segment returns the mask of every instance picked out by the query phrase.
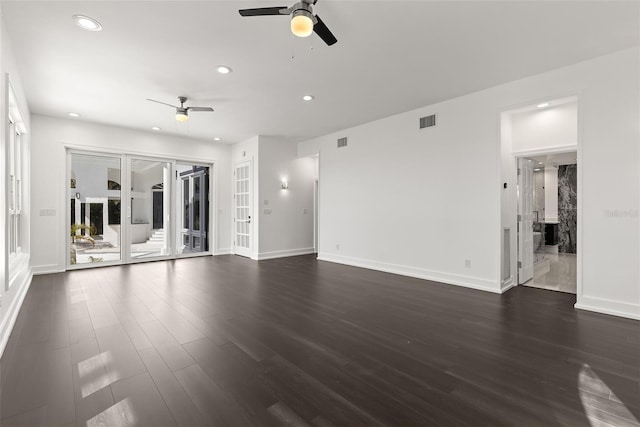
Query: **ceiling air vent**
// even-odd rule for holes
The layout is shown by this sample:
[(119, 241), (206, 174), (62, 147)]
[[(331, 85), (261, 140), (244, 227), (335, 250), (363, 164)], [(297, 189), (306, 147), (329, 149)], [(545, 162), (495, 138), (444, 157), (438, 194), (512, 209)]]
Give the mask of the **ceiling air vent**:
[(344, 138), (339, 138), (337, 141), (337, 147), (339, 148), (346, 147), (347, 145), (347, 137), (342, 137)]
[(436, 114), (420, 118), (419, 122), (420, 128), (421, 129), (427, 128), (428, 127), (432, 127), (436, 125)]

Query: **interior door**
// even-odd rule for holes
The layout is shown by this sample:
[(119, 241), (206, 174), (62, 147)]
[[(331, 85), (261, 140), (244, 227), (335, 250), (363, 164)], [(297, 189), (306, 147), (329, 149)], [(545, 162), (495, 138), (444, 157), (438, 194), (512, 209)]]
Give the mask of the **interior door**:
[(234, 253), (238, 255), (249, 257), (251, 256), (252, 232), (251, 189), (251, 166), (250, 162), (244, 162), (235, 165), (234, 172), (235, 185), (234, 188), (234, 199), (235, 207), (234, 224), (235, 228), (234, 241)]
[(518, 161), (518, 283), (522, 284), (533, 278), (534, 272), (534, 259), (533, 224), (534, 219), (533, 206), (533, 161), (521, 157)]

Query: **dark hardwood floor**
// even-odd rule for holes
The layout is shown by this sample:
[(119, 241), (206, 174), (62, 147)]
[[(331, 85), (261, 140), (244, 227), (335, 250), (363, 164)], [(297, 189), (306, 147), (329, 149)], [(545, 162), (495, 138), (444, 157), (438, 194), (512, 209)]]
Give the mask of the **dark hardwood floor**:
[(574, 310), (575, 295), (524, 287), (499, 295), (318, 261), (311, 256), (256, 262), (236, 256), (218, 256), (95, 269), (34, 277), (1, 363), (1, 417), (3, 426), (165, 425), (292, 426), (473, 426), (640, 425), (640, 322)]

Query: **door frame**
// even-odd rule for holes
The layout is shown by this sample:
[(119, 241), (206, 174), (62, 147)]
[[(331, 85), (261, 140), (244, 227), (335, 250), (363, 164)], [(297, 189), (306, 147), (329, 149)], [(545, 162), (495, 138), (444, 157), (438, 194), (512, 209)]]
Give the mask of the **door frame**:
[[(574, 152), (576, 153), (578, 170), (577, 231), (578, 240), (576, 247), (576, 296), (581, 292), (581, 281), (582, 239), (581, 229), (582, 231), (582, 201), (581, 164), (581, 154), (579, 146), (570, 146), (542, 149), (513, 152), (512, 156), (517, 186), (517, 179), (518, 159), (523, 158)], [(519, 232), (517, 228), (518, 221), (517, 220), (518, 210), (516, 207), (512, 220), (516, 225), (516, 243), (515, 248), (511, 247), (511, 256), (515, 255), (515, 274), (513, 286), (523, 285), (519, 283), (519, 270), (517, 266), (517, 261), (519, 258)], [(516, 203), (519, 203), (519, 196), (516, 192)]]
[[(524, 161), (531, 162), (527, 157), (517, 157), (517, 194), (518, 196), (516, 213), (517, 215), (516, 221), (517, 239), (517, 258), (518, 266), (516, 270), (517, 284), (521, 286), (534, 278), (533, 241), (533, 234), (530, 235), (531, 247), (531, 265), (523, 266), (522, 263), (525, 257), (523, 253), (524, 244), (527, 240), (523, 240), (523, 225), (531, 222), (531, 228), (530, 233), (533, 233), (533, 214), (529, 214), (525, 213), (525, 201), (521, 183), (528, 179), (531, 193), (533, 193), (533, 165), (528, 165), (531, 171), (525, 173), (530, 174), (529, 178), (525, 177), (524, 165)], [(529, 195), (533, 200), (533, 194)], [(521, 276), (526, 276), (525, 280)]]

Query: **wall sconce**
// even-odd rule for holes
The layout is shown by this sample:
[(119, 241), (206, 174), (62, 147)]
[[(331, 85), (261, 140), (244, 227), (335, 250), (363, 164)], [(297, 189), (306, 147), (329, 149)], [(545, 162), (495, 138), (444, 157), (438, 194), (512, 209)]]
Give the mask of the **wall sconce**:
[(281, 188), (281, 189), (286, 190), (289, 188), (288, 183), (287, 181), (282, 181)]

